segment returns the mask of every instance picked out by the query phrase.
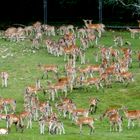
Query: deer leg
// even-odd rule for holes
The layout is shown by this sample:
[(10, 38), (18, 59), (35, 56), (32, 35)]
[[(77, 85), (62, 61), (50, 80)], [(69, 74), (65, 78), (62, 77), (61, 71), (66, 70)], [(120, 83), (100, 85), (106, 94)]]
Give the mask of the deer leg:
[(131, 125), (130, 127), (131, 123), (131, 119), (129, 119), (128, 122), (128, 129), (130, 129)]
[(97, 107), (97, 105), (95, 105), (94, 108), (94, 113), (96, 113)]
[(80, 126), (80, 134), (82, 134), (82, 123)]
[(119, 132), (122, 132), (122, 125), (123, 124), (119, 123)]
[(90, 129), (90, 134), (89, 132), (90, 136), (93, 132), (94, 128), (92, 124), (91, 124), (88, 126), (92, 129)]
[(132, 127), (133, 129), (135, 125), (133, 121), (132, 122)]

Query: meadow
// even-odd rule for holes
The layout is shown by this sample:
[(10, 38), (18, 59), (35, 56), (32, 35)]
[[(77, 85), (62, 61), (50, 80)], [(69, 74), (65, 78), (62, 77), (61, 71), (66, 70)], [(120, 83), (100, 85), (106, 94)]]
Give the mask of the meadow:
[[(104, 93), (102, 90), (96, 91), (95, 86), (87, 91), (81, 88), (72, 90), (72, 93), (68, 93), (68, 98), (70, 98), (76, 103), (77, 107), (82, 108), (88, 108), (89, 106), (88, 102), (91, 97), (96, 97), (100, 99), (98, 106), (97, 112), (89, 115), (97, 119), (94, 124), (95, 128), (95, 133), (89, 136), (89, 128), (86, 126), (83, 127), (83, 134), (79, 135), (79, 127), (71, 122), (68, 118), (64, 119), (63, 117), (60, 117), (60, 120), (64, 122), (64, 127), (67, 134), (61, 135), (49, 135), (46, 130), (45, 135), (40, 135), (38, 122), (33, 122), (33, 129), (25, 129), (23, 133), (16, 132), (14, 124), (12, 127), (12, 130), (8, 135), (4, 136), (0, 136), (0, 140), (56, 140), (76, 140), (74, 139), (83, 140), (113, 140), (136, 140), (140, 139), (140, 128), (137, 121), (135, 121), (135, 126), (132, 130), (127, 128), (127, 120), (122, 111), (123, 121), (123, 131), (119, 133), (120, 132), (109, 132), (109, 123), (107, 118), (105, 118), (101, 121), (98, 119), (107, 108), (114, 107), (118, 108), (122, 106), (127, 106), (129, 110), (140, 110), (140, 71), (139, 64), (137, 60), (137, 51), (140, 50), (140, 40), (137, 36), (135, 39), (131, 39), (129, 31), (122, 30), (118, 31), (106, 30), (99, 41), (99, 45), (104, 45), (109, 47), (114, 44), (113, 39), (114, 35), (122, 35), (124, 42), (127, 41), (131, 42), (131, 47), (133, 52), (132, 55), (133, 60), (132, 64), (132, 68), (128, 69), (134, 74), (134, 82), (130, 83), (127, 87), (121, 83), (113, 83), (111, 88), (104, 88)], [(47, 78), (42, 79), (41, 78), (42, 74), (42, 71), (38, 68), (38, 64), (58, 64), (59, 69), (59, 73), (62, 77), (64, 74), (64, 60), (63, 56), (56, 57), (48, 53), (42, 42), (41, 46), (39, 50), (31, 50), (31, 42), (27, 40), (19, 42), (11, 42), (0, 38), (0, 71), (7, 71), (9, 74), (8, 87), (6, 88), (0, 86), (0, 96), (6, 98), (13, 98), (17, 100), (17, 104), (16, 115), (23, 110), (23, 95), (25, 91), (25, 87), (29, 85), (34, 85), (37, 78), (40, 78), (41, 80), (41, 84), (45, 87), (47, 86)], [(95, 64), (95, 60), (93, 54), (100, 50), (96, 47), (90, 47), (86, 52), (86, 58), (90, 64)], [(39, 98), (42, 102), (49, 99), (39, 92)], [(6, 127), (6, 122), (0, 119), (0, 127)], [(50, 102), (53, 107), (54, 111), (57, 112), (54, 106), (54, 102), (60, 101), (57, 98), (53, 103), (51, 100)], [(81, 62), (77, 61), (75, 65), (79, 66)], [(54, 78), (50, 73), (48, 79)], [(77, 40), (77, 45), (79, 43)], [(54, 38), (57, 39), (57, 37)]]

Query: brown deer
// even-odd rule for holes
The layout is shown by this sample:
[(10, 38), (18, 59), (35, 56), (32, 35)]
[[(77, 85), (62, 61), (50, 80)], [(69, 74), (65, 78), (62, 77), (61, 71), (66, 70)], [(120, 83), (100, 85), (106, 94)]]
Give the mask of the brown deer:
[[(4, 106), (4, 110), (6, 115), (11, 108), (12, 113), (15, 113), (16, 111), (16, 100), (11, 98), (4, 98), (0, 97), (0, 104)], [(9, 107), (10, 105), (10, 109)]]
[(97, 98), (93, 97), (94, 98), (90, 98), (89, 103), (89, 111), (91, 114), (96, 113), (98, 101), (99, 102), (101, 101)]
[[(131, 39), (132, 37), (134, 39), (138, 33), (139, 35), (140, 33), (140, 29), (132, 29), (128, 27), (126, 28), (130, 31), (131, 35)], [(140, 37), (139, 36), (139, 38), (140, 38)]]
[(114, 130), (121, 132), (122, 130), (122, 117), (119, 115), (118, 110), (119, 109), (112, 108), (108, 109), (103, 113), (103, 116), (102, 115), (100, 119), (102, 120), (103, 117), (106, 117), (109, 119), (110, 127), (110, 131), (116, 131)]
[(88, 125), (90, 128), (90, 133), (88, 134), (92, 134), (95, 128), (93, 125), (95, 120), (94, 118), (90, 117), (79, 117), (81, 118), (76, 117), (75, 120), (76, 126), (77, 124), (80, 128), (80, 134), (82, 134), (82, 129), (83, 125)]
[(132, 121), (137, 120), (139, 123), (139, 127), (140, 125), (140, 110), (129, 110), (125, 107), (122, 107), (122, 109), (124, 112), (126, 119), (127, 117), (128, 123), (128, 129), (135, 127), (134, 126), (134, 122)]
[(11, 127), (14, 123), (16, 127), (16, 131), (18, 131), (20, 128), (22, 133), (24, 129), (24, 125), (21, 124), (21, 120), (19, 116), (20, 115), (12, 114), (8, 114), (6, 117), (7, 130), (8, 128), (11, 132)]
[(85, 25), (87, 28), (96, 30), (98, 32), (98, 36), (101, 37), (101, 33), (104, 32), (105, 25), (101, 23), (97, 24), (92, 24), (92, 22), (91, 24), (92, 20), (83, 20), (85, 24)]
[(43, 72), (42, 79), (43, 79), (46, 74), (48, 78), (48, 72), (53, 72), (57, 78), (58, 76), (58, 66), (53, 64), (48, 64), (42, 65), (40, 64), (38, 65)]

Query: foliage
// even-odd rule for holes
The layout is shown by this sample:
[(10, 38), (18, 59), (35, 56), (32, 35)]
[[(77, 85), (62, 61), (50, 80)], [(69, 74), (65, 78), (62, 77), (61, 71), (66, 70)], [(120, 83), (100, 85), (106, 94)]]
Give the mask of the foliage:
[(109, 5), (114, 5), (121, 6), (127, 9), (128, 7), (131, 11), (132, 9), (132, 14), (135, 15), (135, 14), (139, 16), (140, 14), (140, 0), (104, 0), (104, 4)]

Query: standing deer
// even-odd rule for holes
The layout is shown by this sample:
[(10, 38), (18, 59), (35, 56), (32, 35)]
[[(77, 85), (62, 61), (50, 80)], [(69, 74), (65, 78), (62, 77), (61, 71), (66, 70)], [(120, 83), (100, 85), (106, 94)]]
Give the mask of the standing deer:
[(127, 117), (128, 123), (128, 129), (135, 127), (134, 126), (134, 122), (132, 121), (137, 120), (139, 123), (139, 127), (140, 125), (140, 110), (129, 110), (125, 107), (122, 107), (122, 109), (124, 112), (126, 119)]
[(90, 133), (88, 134), (92, 134), (95, 128), (93, 125), (94, 123), (94, 119), (91, 117), (79, 117), (81, 118), (76, 117), (75, 120), (76, 125), (79, 125), (80, 127), (80, 134), (82, 134), (82, 129), (83, 125), (88, 125), (90, 128)]
[(97, 98), (91, 98), (89, 102), (89, 111), (91, 114), (96, 113), (97, 107), (97, 105), (100, 100)]
[(111, 109), (107, 109), (103, 114), (103, 116), (101, 116), (101, 120), (104, 118), (102, 117), (107, 117), (109, 121), (110, 125), (110, 132), (115, 130), (121, 132), (122, 130), (122, 118), (119, 114), (117, 109), (113, 108), (109, 108)]

